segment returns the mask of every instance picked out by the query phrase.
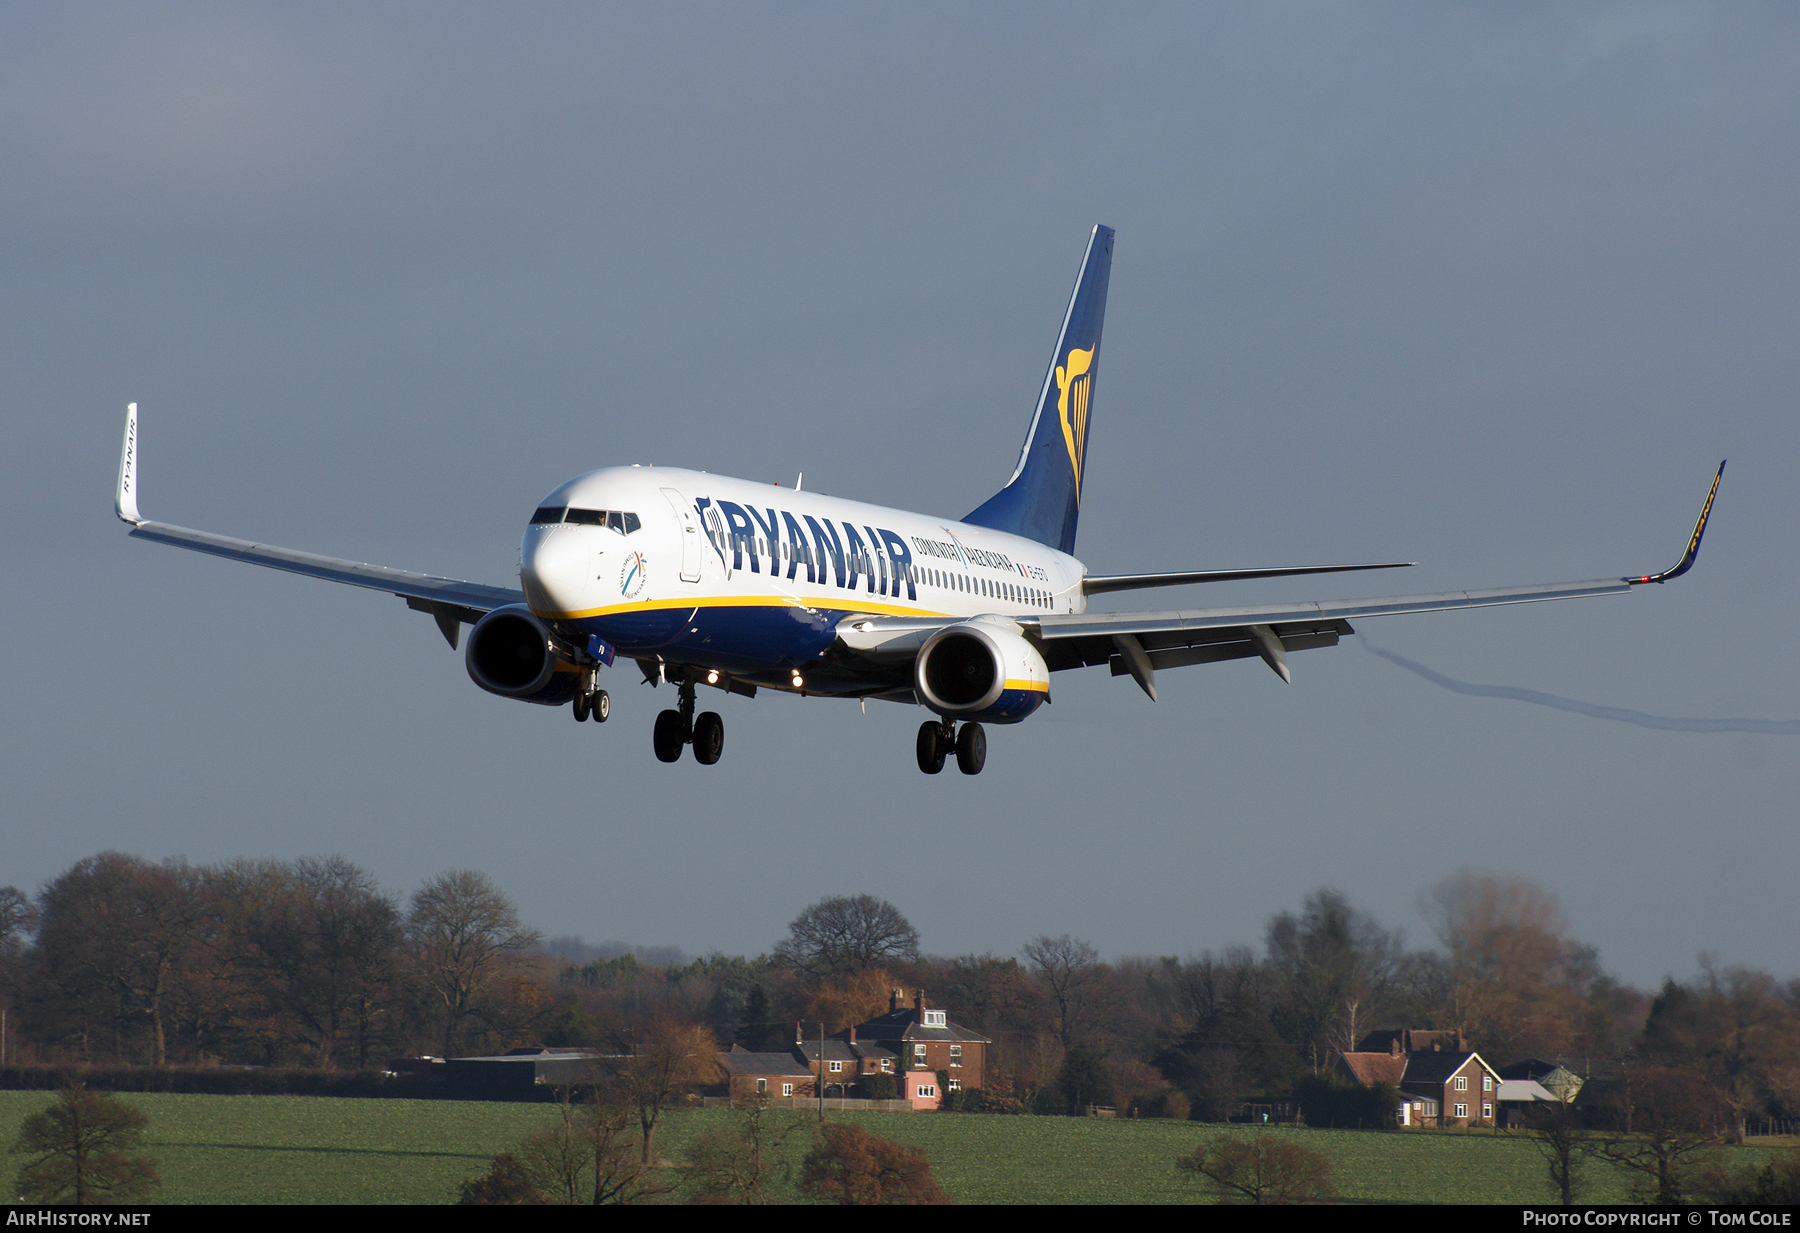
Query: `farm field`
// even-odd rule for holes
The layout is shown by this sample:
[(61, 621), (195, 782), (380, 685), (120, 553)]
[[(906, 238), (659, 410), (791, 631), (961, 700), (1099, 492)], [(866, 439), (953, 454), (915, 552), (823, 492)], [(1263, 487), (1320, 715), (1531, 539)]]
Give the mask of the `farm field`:
[[(555, 1117), (549, 1106), (475, 1102), (132, 1094), (119, 1097), (149, 1117), (145, 1152), (158, 1161), (164, 1202), (206, 1204), (453, 1203), (461, 1182), (485, 1171), (493, 1157)], [(1176, 1122), (955, 1115), (834, 1114), (927, 1152), (939, 1183), (961, 1203), (1192, 1203), (1203, 1199), (1201, 1189), (1176, 1171), (1174, 1160), (1223, 1127)], [(1486, 1134), (1385, 1133), (1281, 1128), (1273, 1130), (1331, 1158), (1334, 1181), (1346, 1202), (1544, 1203), (1552, 1199), (1538, 1154), (1523, 1138)], [(733, 1116), (724, 1110), (667, 1113), (657, 1136), (658, 1155), (675, 1159), (700, 1130)], [(10, 1147), (24, 1117), (50, 1103), (46, 1092), (0, 1092), (0, 1143)], [(1623, 1176), (1592, 1167), (1590, 1202), (1626, 1202), (1630, 1185)], [(1762, 1159), (1770, 1148), (1725, 1149), (1737, 1159)], [(790, 1142), (789, 1155), (796, 1164), (807, 1148), (803, 1133)], [(16, 1168), (15, 1158), (0, 1162), (9, 1185)]]

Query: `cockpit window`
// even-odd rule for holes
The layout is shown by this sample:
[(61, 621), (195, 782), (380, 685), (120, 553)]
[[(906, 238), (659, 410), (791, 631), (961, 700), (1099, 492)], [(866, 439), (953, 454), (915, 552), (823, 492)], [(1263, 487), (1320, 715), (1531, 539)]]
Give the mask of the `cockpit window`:
[(553, 524), (565, 522), (570, 524), (607, 527), (622, 535), (629, 535), (641, 529), (641, 520), (635, 512), (599, 510), (557, 506), (546, 506), (538, 509), (531, 520), (531, 524)]

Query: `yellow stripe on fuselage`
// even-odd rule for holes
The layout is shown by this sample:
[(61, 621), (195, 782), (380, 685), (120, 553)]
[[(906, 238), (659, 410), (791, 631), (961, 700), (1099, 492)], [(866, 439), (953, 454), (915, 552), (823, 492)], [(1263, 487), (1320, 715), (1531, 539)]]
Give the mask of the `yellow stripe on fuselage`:
[(642, 612), (707, 608), (788, 607), (819, 611), (838, 611), (879, 615), (930, 617), (952, 620), (967, 619), (950, 614), (914, 607), (903, 607), (886, 603), (864, 602), (859, 596), (847, 595), (847, 602), (830, 603), (812, 602), (795, 597), (773, 596), (699, 596), (641, 601), (572, 612), (549, 612), (533, 609), (534, 615), (547, 620), (579, 620), (612, 615), (628, 615)]

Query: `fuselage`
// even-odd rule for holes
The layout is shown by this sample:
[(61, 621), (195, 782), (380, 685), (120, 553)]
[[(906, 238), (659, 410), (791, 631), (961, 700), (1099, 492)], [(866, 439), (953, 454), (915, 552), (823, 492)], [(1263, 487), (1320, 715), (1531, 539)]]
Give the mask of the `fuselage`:
[(520, 579), (529, 607), (559, 635), (580, 647), (596, 636), (627, 657), (709, 668), (758, 685), (810, 693), (865, 695), (904, 686), (907, 673), (843, 654), (837, 644), (839, 623), (856, 614), (923, 618), (1026, 617), (1082, 611), (1084, 568), (1077, 559), (1032, 540), (986, 528), (814, 493), (681, 469), (634, 466), (598, 470), (570, 480), (546, 496), (523, 535)]

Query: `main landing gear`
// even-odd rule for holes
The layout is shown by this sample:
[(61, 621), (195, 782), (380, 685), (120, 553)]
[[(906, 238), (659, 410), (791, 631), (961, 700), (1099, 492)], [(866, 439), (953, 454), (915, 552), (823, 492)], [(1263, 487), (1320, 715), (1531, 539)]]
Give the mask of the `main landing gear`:
[(947, 757), (953, 748), (959, 769), (966, 775), (978, 775), (984, 767), (986, 750), (985, 731), (980, 723), (966, 721), (959, 730), (949, 720), (924, 722), (919, 729), (916, 746), (918, 766), (926, 774), (938, 774), (943, 768)]
[(703, 765), (714, 765), (721, 757), (724, 737), (722, 718), (716, 713), (708, 711), (695, 716), (694, 682), (683, 680), (678, 687), (678, 709), (666, 710), (658, 714), (653, 733), (653, 743), (656, 756), (661, 762), (672, 763), (680, 759), (683, 746), (692, 743), (695, 760)]

